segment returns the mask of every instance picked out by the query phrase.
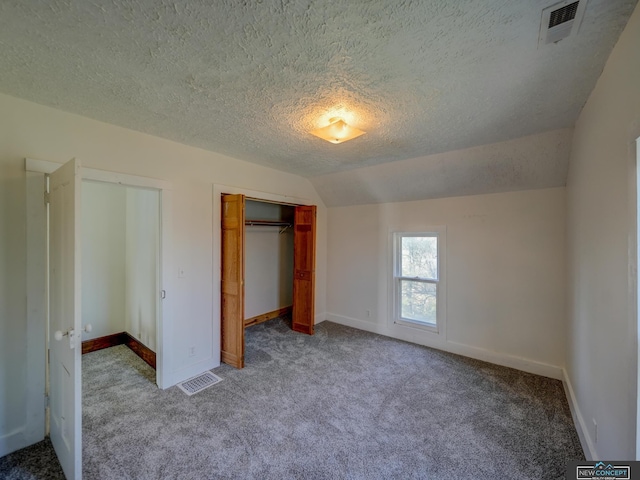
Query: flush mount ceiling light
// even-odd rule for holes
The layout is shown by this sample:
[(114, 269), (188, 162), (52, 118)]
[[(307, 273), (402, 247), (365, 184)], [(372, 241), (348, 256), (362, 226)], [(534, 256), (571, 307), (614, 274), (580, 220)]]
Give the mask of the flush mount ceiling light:
[(328, 141), (332, 143), (337, 144), (353, 139), (364, 134), (365, 132), (349, 125), (345, 121), (338, 117), (329, 118), (329, 125), (311, 131), (310, 133), (320, 138)]

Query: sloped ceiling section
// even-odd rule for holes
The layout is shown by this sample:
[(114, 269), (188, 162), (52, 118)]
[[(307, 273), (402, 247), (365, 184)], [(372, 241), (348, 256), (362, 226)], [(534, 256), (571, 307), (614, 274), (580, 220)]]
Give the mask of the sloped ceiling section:
[(566, 181), (573, 129), (560, 129), (514, 140), (466, 149), (314, 177), (310, 180), (328, 207), (351, 205), (409, 201), (425, 199), (565, 186)]
[[(186, 2), (175, 0), (1, 0), (0, 5), (0, 92), (307, 177), (328, 174), (504, 141), (573, 126), (637, 0), (589, 0), (579, 33), (556, 44), (537, 47), (542, 10), (557, 0), (423, 0), (409, 1), (295, 0), (193, 0)], [(334, 146), (307, 133), (336, 113), (368, 133), (355, 140)]]

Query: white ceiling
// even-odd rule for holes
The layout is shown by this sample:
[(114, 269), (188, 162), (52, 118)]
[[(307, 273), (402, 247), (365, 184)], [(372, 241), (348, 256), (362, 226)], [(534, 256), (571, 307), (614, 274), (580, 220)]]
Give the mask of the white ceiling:
[(338, 206), (408, 201), (455, 196), (493, 193), (565, 186), (566, 181), (573, 128), (556, 130), (503, 142), (415, 158), (312, 177), (311, 182), (327, 206)]
[[(328, 1), (244, 0), (207, 1), (149, 0), (1, 0), (0, 5), (0, 92), (311, 178), (325, 199), (328, 191), (345, 193), (341, 203), (362, 203), (339, 186), (357, 174), (348, 171), (362, 168), (411, 159), (423, 163), (431, 155), (501, 142), (503, 154), (486, 156), (485, 167), (499, 177), (523, 158), (510, 158), (505, 141), (556, 130), (551, 136), (563, 137), (563, 129), (573, 126), (637, 0), (589, 0), (579, 34), (558, 43), (537, 48), (541, 11), (558, 0), (426, 0), (408, 1), (336, 0)], [(334, 146), (307, 133), (336, 112), (368, 134), (349, 142)], [(513, 189), (564, 184), (568, 149), (547, 172), (535, 169), (550, 162), (541, 158), (523, 170)], [(477, 177), (478, 166), (464, 156), (434, 157), (433, 164), (447, 159), (442, 168), (460, 171), (455, 184), (466, 185)], [(480, 188), (456, 188), (438, 184), (416, 195), (427, 198), (484, 191)], [(378, 202), (402, 198), (399, 191), (389, 192)], [(550, 147), (542, 145), (528, 156), (543, 155)], [(398, 169), (388, 166), (385, 171), (394, 175)], [(393, 184), (403, 185), (401, 173)], [(552, 175), (552, 181), (538, 182)]]

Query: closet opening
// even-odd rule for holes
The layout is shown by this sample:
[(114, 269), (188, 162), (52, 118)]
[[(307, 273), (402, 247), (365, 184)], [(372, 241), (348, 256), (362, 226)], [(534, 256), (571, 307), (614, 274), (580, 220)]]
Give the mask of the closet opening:
[(238, 368), (244, 368), (245, 329), (278, 317), (291, 315), (291, 328), (295, 331), (312, 335), (314, 330), (315, 250), (315, 233), (316, 207), (288, 204), (247, 197), (241, 194), (222, 194), (221, 234), (221, 358), (223, 362)]
[[(119, 350), (109, 351), (109, 364), (118, 367), (118, 362), (135, 361), (126, 348), (134, 353), (156, 371), (158, 318), (160, 310), (160, 264), (161, 212), (160, 191), (156, 189), (127, 186), (119, 184), (82, 180), (82, 323), (91, 325), (91, 331), (83, 333), (82, 354), (119, 346)], [(156, 383), (156, 372), (152, 373), (150, 380)]]
[(293, 304), (293, 236), (294, 206), (271, 203), (247, 198), (245, 202), (245, 301), (244, 324), (245, 328), (279, 317), (291, 315)]

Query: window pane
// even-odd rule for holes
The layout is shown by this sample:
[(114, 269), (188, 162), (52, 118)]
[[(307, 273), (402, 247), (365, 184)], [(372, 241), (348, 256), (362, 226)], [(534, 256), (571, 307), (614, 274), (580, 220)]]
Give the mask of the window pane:
[(401, 317), (403, 318), (436, 325), (437, 320), (436, 313), (436, 284), (416, 281), (401, 280)]
[(437, 279), (438, 268), (437, 249), (437, 237), (419, 237), (407, 236), (401, 238), (401, 276), (406, 277), (416, 277), (432, 279)]

